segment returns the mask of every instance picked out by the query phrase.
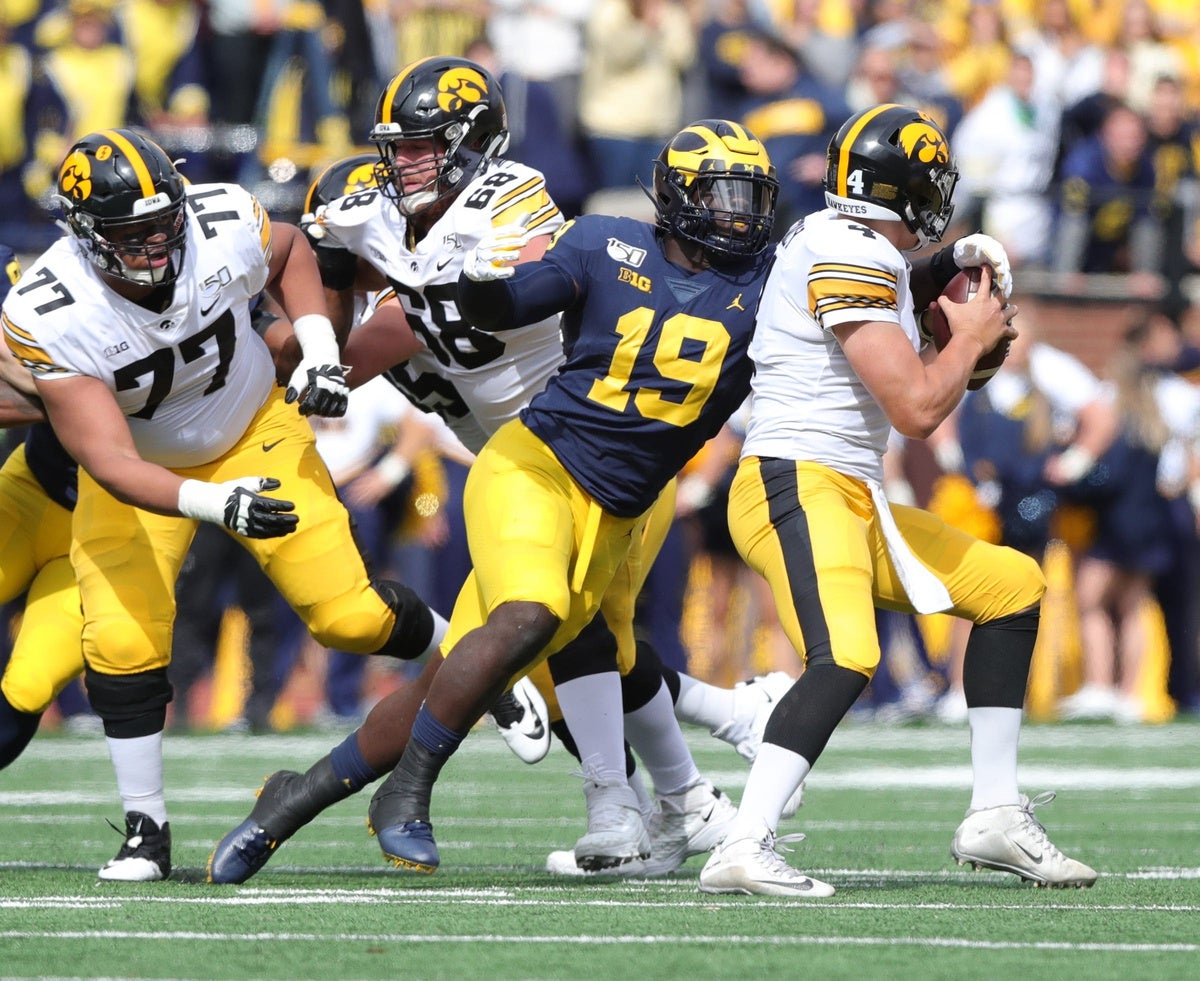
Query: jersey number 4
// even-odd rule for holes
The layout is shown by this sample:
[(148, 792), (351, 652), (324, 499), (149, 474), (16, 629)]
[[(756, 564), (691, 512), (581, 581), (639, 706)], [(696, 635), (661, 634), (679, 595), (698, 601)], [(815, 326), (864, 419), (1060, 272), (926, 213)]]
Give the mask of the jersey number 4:
[(594, 382), (589, 393), (590, 399), (618, 412), (626, 413), (631, 396), (637, 411), (643, 416), (682, 428), (696, 420), (717, 384), (729, 345), (730, 335), (723, 323), (681, 313), (669, 317), (662, 323), (652, 361), (658, 377), (642, 372), (646, 377), (633, 378), (640, 354), (649, 337), (656, 311), (647, 307), (639, 307), (623, 315), (617, 322), (615, 329), (620, 338), (605, 377)]

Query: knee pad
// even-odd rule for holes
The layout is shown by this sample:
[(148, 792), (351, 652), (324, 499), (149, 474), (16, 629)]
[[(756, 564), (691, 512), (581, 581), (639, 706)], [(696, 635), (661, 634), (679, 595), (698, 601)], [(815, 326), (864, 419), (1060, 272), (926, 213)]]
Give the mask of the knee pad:
[[(657, 694), (664, 681), (664, 676), (661, 662), (652, 646), (644, 641), (638, 641), (636, 648), (637, 658), (633, 667), (621, 680), (624, 709), (627, 714), (643, 707)], [(678, 680), (676, 676), (676, 689), (672, 696), (673, 701), (678, 691)]]
[(103, 721), (106, 735), (115, 738), (135, 738), (160, 732), (165, 728), (166, 707), (172, 698), (172, 690), (165, 667), (129, 675), (101, 674), (88, 667), (84, 673), (89, 699), (94, 710)]
[(410, 588), (392, 580), (373, 580), (371, 585), (395, 615), (395, 622), (390, 634), (382, 646), (373, 653), (405, 660), (413, 660), (422, 656), (428, 649), (433, 637), (435, 626), (433, 615), (427, 604)]
[(0, 693), (0, 771), (18, 758), (36, 733), (40, 722), (41, 712), (30, 713), (22, 711), (14, 706)]
[(577, 636), (548, 659), (547, 663), (555, 685), (590, 675), (613, 671), (616, 665), (617, 647), (616, 638), (608, 627), (603, 614), (598, 612)]

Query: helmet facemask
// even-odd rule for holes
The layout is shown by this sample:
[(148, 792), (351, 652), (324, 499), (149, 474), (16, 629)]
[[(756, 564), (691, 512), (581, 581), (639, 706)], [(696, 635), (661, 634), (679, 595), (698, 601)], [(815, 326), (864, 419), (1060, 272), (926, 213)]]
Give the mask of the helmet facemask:
[[(166, 207), (155, 210), (153, 206), (128, 218), (99, 219), (77, 208), (65, 207), (68, 227), (91, 262), (104, 273), (125, 281), (145, 286), (158, 286), (173, 282), (181, 271), (186, 241), (185, 201), (171, 203), (165, 194), (155, 196), (164, 199)], [(138, 260), (132, 267), (128, 259)], [(156, 201), (152, 198), (138, 204)]]
[(668, 167), (660, 161), (655, 162), (655, 185), (665, 203), (660, 212), (659, 223), (668, 232), (700, 245), (712, 262), (755, 256), (767, 247), (773, 225), (777, 184), (761, 174), (722, 171), (701, 173)]

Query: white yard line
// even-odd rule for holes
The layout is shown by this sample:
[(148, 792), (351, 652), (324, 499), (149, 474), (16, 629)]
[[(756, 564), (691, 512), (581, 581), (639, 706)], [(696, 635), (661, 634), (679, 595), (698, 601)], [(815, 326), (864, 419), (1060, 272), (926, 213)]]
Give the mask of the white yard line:
[(457, 934), (453, 935), (409, 934), (323, 934), (287, 932), (222, 933), (194, 931), (0, 931), (0, 939), (29, 940), (115, 940), (232, 942), (249, 943), (277, 942), (346, 943), (447, 944), (454, 943), (477, 944), (552, 945), (575, 944), (594, 946), (659, 946), (671, 944), (770, 947), (834, 946), (873, 947), (911, 946), (990, 950), (1089, 951), (1112, 953), (1200, 953), (1200, 943), (1122, 943), (1030, 941), (995, 941), (949, 937), (857, 937), (749, 935), (581, 935), (577, 934), (543, 935)]

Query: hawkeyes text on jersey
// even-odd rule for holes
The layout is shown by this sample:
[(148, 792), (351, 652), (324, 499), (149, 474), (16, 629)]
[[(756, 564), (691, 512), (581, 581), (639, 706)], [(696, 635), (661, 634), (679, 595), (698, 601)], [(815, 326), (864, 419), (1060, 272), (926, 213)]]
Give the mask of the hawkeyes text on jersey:
[(385, 376), (419, 408), (439, 413), (466, 448), (477, 453), (489, 435), (518, 413), (532, 391), (540, 391), (563, 359), (557, 316), (500, 334), (482, 332), (462, 318), (457, 306), (457, 282), (466, 252), (495, 227), (521, 223), (534, 235), (554, 233), (563, 223), (562, 216), (548, 194), (540, 172), (511, 161), (495, 160), (467, 185), (419, 243), (409, 245), (407, 220), (374, 186), (332, 201), (317, 217), (324, 233), (317, 248), (345, 250), (367, 261), (388, 279), (399, 299), (411, 327), (426, 348)]
[(575, 284), (577, 300), (563, 312), (562, 327), (568, 362), (522, 415), (526, 425), (550, 446), (562, 464), (604, 509), (619, 516), (634, 516), (648, 509), (665, 485), (719, 428), (748, 395), (752, 366), (747, 354), (760, 293), (771, 259), (769, 251), (732, 269), (710, 269), (691, 274), (666, 260), (653, 226), (633, 219), (585, 216), (566, 226), (543, 259)]
[(250, 325), (250, 302), (265, 286), (271, 252), (271, 230), (268, 216), (251, 194), (234, 185), (214, 184), (188, 187), (188, 243), (170, 304), (158, 314), (112, 291), (70, 237), (61, 239), (26, 270), (3, 306), (4, 337), (14, 355), (40, 379), (48, 381), (85, 374), (105, 381), (126, 416), (141, 457), (167, 467), (187, 467), (207, 462), (224, 454), (242, 434), (274, 386), (274, 365), (264, 342)]

